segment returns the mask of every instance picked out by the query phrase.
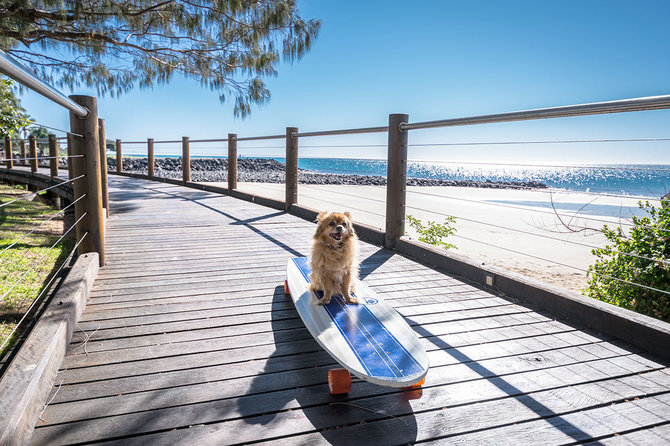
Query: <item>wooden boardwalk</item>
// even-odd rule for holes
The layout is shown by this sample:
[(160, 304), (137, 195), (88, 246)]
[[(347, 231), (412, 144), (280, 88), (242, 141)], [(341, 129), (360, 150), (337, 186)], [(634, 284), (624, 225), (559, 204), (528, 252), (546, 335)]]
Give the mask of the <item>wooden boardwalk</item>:
[(375, 246), (363, 243), (361, 277), (395, 306), (417, 332), (429, 352), (431, 367), (422, 391), (393, 390), (355, 380), (348, 397), (329, 396), (325, 372), (335, 364), (310, 337), (282, 289), (288, 257), (308, 254), (314, 225), (296, 217), (233, 198), (162, 183), (112, 176), (110, 182), (111, 217), (107, 229), (107, 265), (102, 268), (32, 440), (43, 445), (90, 443), (144, 445), (216, 445), (260, 442), (281, 445), (344, 444), (348, 445), (445, 444), (569, 444), (580, 443), (661, 445), (670, 443), (670, 370), (667, 363), (606, 335), (570, 325)]

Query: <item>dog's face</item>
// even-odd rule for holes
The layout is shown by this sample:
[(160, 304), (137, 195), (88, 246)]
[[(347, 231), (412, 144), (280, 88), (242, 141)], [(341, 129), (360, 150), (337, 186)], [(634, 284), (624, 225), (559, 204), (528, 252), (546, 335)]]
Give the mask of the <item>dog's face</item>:
[(345, 242), (356, 234), (355, 233), (349, 212), (341, 213), (331, 213), (323, 212), (318, 215), (317, 219), (318, 223), (316, 232), (314, 238), (329, 244), (337, 244), (341, 242)]

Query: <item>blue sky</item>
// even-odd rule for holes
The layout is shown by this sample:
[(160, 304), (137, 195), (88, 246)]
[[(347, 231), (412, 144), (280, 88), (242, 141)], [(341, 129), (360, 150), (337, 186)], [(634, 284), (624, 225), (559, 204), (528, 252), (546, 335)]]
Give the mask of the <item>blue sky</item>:
[[(224, 138), (230, 131), (243, 136), (282, 134), (289, 125), (308, 131), (386, 125), (389, 113), (408, 113), (412, 122), (647, 96), (670, 94), (670, 26), (666, 25), (670, 12), (669, 1), (449, 1), (349, 1), (303, 0), (298, 3), (303, 17), (322, 19), (322, 30), (310, 53), (294, 64), (280, 64), (278, 77), (265, 80), (273, 95), (270, 103), (253, 107), (251, 116), (243, 120), (233, 116), (233, 102), (221, 104), (216, 95), (195, 82), (179, 79), (152, 90), (136, 90), (119, 98), (99, 98), (99, 114), (106, 119), (107, 138), (127, 140), (199, 138)], [(670, 138), (670, 110), (417, 131), (409, 133), (410, 144), (435, 143), (529, 141), (591, 139)], [(670, 141), (663, 142), (422, 147), (410, 147), (410, 159), (492, 162), (591, 163), (670, 163)], [(385, 147), (349, 147), (357, 145), (386, 144), (386, 134), (300, 139), (301, 156), (385, 158)], [(67, 129), (67, 113), (30, 92), (22, 96), (23, 105), (38, 123)], [(239, 143), (240, 154), (282, 156), (281, 141)], [(225, 154), (222, 145), (193, 145), (192, 153)], [(178, 147), (157, 147), (158, 153), (177, 153)], [(142, 146), (128, 146), (126, 152), (141, 152)], [(71, 93), (96, 95), (94, 91), (79, 90)]]

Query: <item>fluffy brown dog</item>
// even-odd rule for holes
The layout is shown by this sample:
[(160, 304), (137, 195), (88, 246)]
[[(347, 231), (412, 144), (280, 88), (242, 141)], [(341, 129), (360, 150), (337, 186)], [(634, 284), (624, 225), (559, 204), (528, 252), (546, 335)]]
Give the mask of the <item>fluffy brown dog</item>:
[(351, 292), (355, 292), (355, 282), (358, 278), (358, 239), (353, 227), (349, 212), (341, 213), (332, 213), (322, 212), (317, 216), (318, 226), (313, 238), (313, 242), (311, 254), (311, 281), (310, 290), (323, 290), (324, 296), (318, 303), (322, 305), (329, 303), (333, 295), (341, 294), (348, 303), (358, 303), (357, 299), (351, 296)]

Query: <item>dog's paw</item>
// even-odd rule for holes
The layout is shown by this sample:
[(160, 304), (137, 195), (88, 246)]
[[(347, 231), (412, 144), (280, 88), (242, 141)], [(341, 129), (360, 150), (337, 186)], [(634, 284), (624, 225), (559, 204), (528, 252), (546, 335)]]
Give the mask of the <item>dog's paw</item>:
[(330, 303), (331, 298), (329, 297), (324, 297), (318, 301), (317, 304), (320, 305), (326, 305)]
[(345, 298), (346, 302), (352, 304), (358, 304), (360, 303), (358, 299), (354, 297), (349, 297)]

